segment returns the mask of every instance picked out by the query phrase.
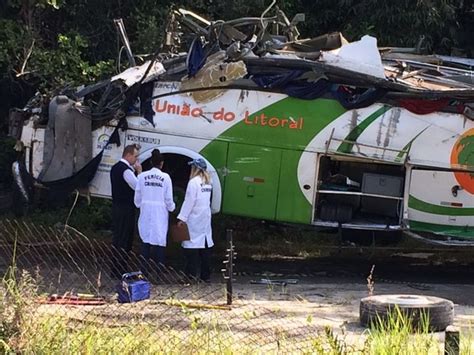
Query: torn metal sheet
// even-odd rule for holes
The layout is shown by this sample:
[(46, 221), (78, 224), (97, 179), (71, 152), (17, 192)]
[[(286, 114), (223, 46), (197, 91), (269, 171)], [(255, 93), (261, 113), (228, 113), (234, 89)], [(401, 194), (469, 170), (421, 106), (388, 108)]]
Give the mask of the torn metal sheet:
[(333, 32), (328, 34), (327, 34), (313, 38), (294, 41), (294, 42), (287, 43), (284, 49), (289, 50), (304, 52), (325, 51), (334, 50), (340, 48), (340, 47), (349, 43), (340, 32)]
[[(141, 80), (145, 74), (150, 64), (149, 60), (142, 65), (129, 68), (121, 73), (112, 77), (112, 81), (119, 80), (123, 80), (128, 87), (130, 87)], [(163, 66), (160, 62), (154, 61), (146, 77), (142, 82), (145, 83), (153, 80), (166, 71)]]
[(465, 66), (470, 68), (474, 68), (474, 59), (472, 58), (467, 58), (451, 56), (435, 55), (435, 57), (437, 57), (447, 63), (453, 63), (465, 65)]
[[(247, 73), (246, 64), (242, 61), (228, 63), (222, 62), (225, 57), (225, 52), (218, 52), (208, 58), (206, 63), (193, 78), (183, 78), (182, 81), (181, 90), (186, 90), (210, 87), (223, 87), (227, 86), (237, 79), (243, 78)], [(213, 89), (213, 90), (192, 91), (190, 94), (197, 103), (206, 103), (222, 95), (226, 90)]]
[(92, 146), (91, 123), (90, 119), (86, 115), (75, 109), (76, 102), (64, 96), (58, 96), (50, 102), (49, 109), (49, 118), (47, 127), (45, 132), (44, 165), (39, 178), (46, 182), (66, 178), (76, 173), (84, 167), (92, 158)]

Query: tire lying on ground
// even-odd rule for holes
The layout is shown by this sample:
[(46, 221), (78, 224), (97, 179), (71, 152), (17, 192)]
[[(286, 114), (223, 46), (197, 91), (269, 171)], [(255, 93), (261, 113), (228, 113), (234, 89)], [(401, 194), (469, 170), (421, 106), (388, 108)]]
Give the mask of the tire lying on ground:
[[(454, 305), (452, 301), (437, 297), (417, 295), (408, 295), (396, 294), (394, 295), (382, 295), (372, 296), (361, 299), (360, 306), (360, 323), (364, 326), (378, 325), (380, 321), (385, 322), (399, 314), (403, 314), (406, 319), (410, 320), (413, 329), (422, 329), (426, 317), (429, 322), (429, 331), (444, 331), (448, 325), (453, 324), (454, 314)], [(398, 307), (400, 312), (396, 311)]]

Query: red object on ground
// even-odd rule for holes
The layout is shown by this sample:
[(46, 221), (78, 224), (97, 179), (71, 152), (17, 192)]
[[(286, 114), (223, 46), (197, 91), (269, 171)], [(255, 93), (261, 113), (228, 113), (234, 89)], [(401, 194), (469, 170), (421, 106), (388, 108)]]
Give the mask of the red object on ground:
[(40, 299), (38, 303), (49, 304), (72, 305), (103, 305), (107, 303), (103, 297), (83, 298), (72, 295), (67, 295), (61, 296), (53, 295), (45, 299)]

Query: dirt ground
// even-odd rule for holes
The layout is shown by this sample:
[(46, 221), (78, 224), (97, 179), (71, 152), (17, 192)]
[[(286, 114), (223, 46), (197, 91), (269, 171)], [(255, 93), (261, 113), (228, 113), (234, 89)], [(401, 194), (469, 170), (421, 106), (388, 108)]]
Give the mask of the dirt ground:
[[(334, 334), (355, 349), (363, 349), (367, 330), (359, 324), (359, 301), (368, 295), (366, 276), (359, 273), (339, 274), (336, 266), (320, 272), (321, 266), (315, 266), (312, 272), (296, 267), (297, 273), (273, 273), (267, 269), (285, 269), (297, 263), (246, 263), (248, 272), (239, 272), (233, 285), (233, 305), (229, 308), (225, 306), (225, 286), (221, 276), (215, 273), (211, 284), (152, 284), (152, 294), (149, 300), (128, 304), (118, 304), (111, 287), (104, 287), (107, 304), (100, 306), (69, 306), (44, 304), (35, 306), (34, 319), (38, 319), (41, 314), (55, 315), (79, 324), (93, 324), (112, 329), (136, 325), (153, 325), (153, 336), (166, 337), (169, 333), (161, 334), (162, 330), (169, 330), (182, 340), (195, 336), (194, 329), (217, 331), (221, 339), (253, 349), (257, 349), (273, 352), (300, 352), (311, 348), (311, 342), (329, 327)], [(469, 281), (464, 278), (443, 282), (443, 278), (434, 278), (423, 277), (422, 273), (408, 281), (385, 281), (375, 278), (374, 294), (410, 294), (436, 296), (454, 301), (455, 325), (459, 327), (468, 340), (473, 352), (474, 316), (474, 284), (454, 281)], [(292, 280), (286, 286), (276, 285), (254, 284), (261, 279), (282, 280)], [(443, 345), (444, 332), (432, 335)], [(402, 273), (392, 275), (394, 279), (403, 280)], [(355, 269), (354, 265), (348, 265), (344, 269)], [(116, 282), (105, 278), (104, 283)], [(195, 328), (197, 319), (200, 325)]]
[[(264, 245), (245, 247), (236, 242), (239, 255), (236, 264), (233, 304), (231, 308), (182, 307), (191, 304), (218, 306), (225, 304), (225, 289), (221, 273), (223, 254), (222, 250), (215, 250), (212, 285), (190, 285), (180, 282), (181, 259), (172, 254), (168, 257), (174, 269), (170, 284), (153, 283), (151, 299), (133, 304), (117, 304), (115, 289), (117, 281), (108, 279), (108, 249), (98, 242), (81, 247), (47, 250), (41, 255), (41, 248), (19, 248), (17, 265), (26, 265), (32, 274), (43, 272), (42, 285), (46, 293), (61, 293), (68, 291), (99, 293), (107, 298), (107, 305), (93, 307), (46, 305), (35, 306), (35, 312), (59, 315), (76, 322), (121, 328), (132, 323), (152, 325), (154, 330), (170, 329), (184, 338), (191, 334), (197, 318), (205, 330), (219, 325), (221, 334), (232, 339), (232, 344), (245, 344), (267, 349), (280, 349), (282, 338), (291, 339), (295, 345), (302, 346), (328, 327), (351, 343), (358, 344), (364, 341), (365, 330), (359, 323), (359, 300), (368, 295), (367, 276), (372, 266), (376, 264), (374, 294), (412, 294), (442, 297), (454, 302), (455, 324), (467, 334), (474, 333), (474, 265), (472, 261), (472, 249), (447, 253), (443, 250), (407, 246), (402, 250), (391, 247), (378, 249), (368, 246), (351, 246), (311, 252), (268, 254)], [(264, 278), (275, 280), (290, 279), (297, 280), (296, 284), (289, 283), (285, 286), (257, 284), (251, 283)], [(440, 332), (437, 336), (442, 342), (444, 334)], [(179, 304), (168, 304), (168, 300), (174, 300)], [(294, 246), (294, 250), (305, 250), (301, 247)], [(10, 265), (5, 258), (4, 266)], [(88, 252), (92, 245), (93, 253)]]
[[(259, 278), (253, 277), (240, 277), (234, 286), (234, 294), (237, 300), (235, 305), (244, 304), (248, 302), (257, 303), (265, 307), (276, 308), (281, 310), (296, 311), (305, 317), (311, 314), (313, 321), (322, 327), (326, 325), (336, 328), (343, 326), (349, 331), (356, 333), (361, 333), (365, 330), (359, 323), (359, 307), (360, 299), (368, 296), (368, 289), (366, 283), (348, 282), (348, 280), (335, 280), (307, 278), (299, 279), (297, 284), (289, 284), (285, 287), (279, 286), (257, 285), (249, 283)], [(387, 294), (410, 294), (436, 296), (448, 299), (455, 303), (455, 325), (467, 329), (474, 324), (474, 285), (460, 284), (420, 284), (420, 288), (415, 284), (395, 284), (379, 282), (375, 284), (374, 295)]]
[[(325, 327), (330, 327), (334, 333), (355, 349), (363, 349), (366, 329), (359, 324), (359, 300), (368, 295), (367, 284), (353, 280), (304, 277), (298, 279), (298, 283), (285, 286), (253, 285), (251, 281), (259, 280), (254, 276), (241, 276), (234, 284), (234, 296), (232, 308), (224, 309), (225, 299), (219, 290), (224, 285), (216, 283), (204, 286), (213, 296), (212, 308), (197, 308), (196, 305), (205, 305), (209, 303), (198, 297), (183, 297), (178, 300), (183, 305), (193, 305), (185, 311), (179, 304), (165, 304), (160, 300), (164, 296), (162, 290), (170, 286), (162, 285), (154, 285), (151, 300), (130, 304), (119, 305), (111, 298), (106, 306), (86, 307), (43, 305), (36, 310), (42, 313), (56, 314), (71, 319), (93, 322), (102, 326), (120, 327), (126, 324), (155, 324), (158, 329), (172, 329), (185, 338), (191, 336), (193, 319), (199, 319), (205, 330), (217, 320), (221, 329), (219, 333), (221, 338), (230, 338), (234, 344), (273, 351), (280, 349), (291, 352), (299, 352), (309, 346), (311, 340), (324, 333)], [(412, 294), (437, 296), (452, 300), (455, 304), (455, 320), (454, 325), (459, 326), (471, 343), (474, 323), (474, 285), (458, 284), (393, 284), (380, 282), (375, 284), (375, 294)], [(443, 345), (444, 333), (440, 332), (433, 335)], [(197, 296), (207, 291), (203, 288), (197, 293), (191, 293)], [(283, 345), (281, 339), (287, 339), (288, 343)]]
[[(346, 343), (361, 348), (363, 347), (365, 328), (359, 324), (359, 306), (360, 300), (368, 295), (368, 289), (366, 283), (347, 280), (308, 277), (299, 279), (297, 284), (291, 284), (286, 287), (250, 284), (256, 277), (241, 277), (233, 288), (237, 300), (233, 303), (238, 307), (259, 306), (266, 309), (271, 309), (287, 315), (283, 324), (306, 324), (310, 318), (311, 328), (319, 332), (327, 326), (331, 328), (339, 336), (343, 336)], [(470, 349), (474, 350), (473, 336), (474, 328), (474, 285), (464, 284), (396, 284), (380, 282), (375, 284), (374, 294), (410, 294), (436, 296), (448, 299), (454, 302), (454, 325), (459, 327), (470, 343)], [(444, 340), (444, 332), (433, 334), (442, 344)]]

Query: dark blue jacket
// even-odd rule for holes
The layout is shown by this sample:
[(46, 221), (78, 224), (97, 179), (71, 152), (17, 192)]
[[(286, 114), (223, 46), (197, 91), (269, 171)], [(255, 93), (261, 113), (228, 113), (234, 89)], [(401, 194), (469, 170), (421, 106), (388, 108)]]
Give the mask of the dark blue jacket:
[(123, 177), (124, 171), (128, 169), (132, 170), (128, 165), (121, 161), (120, 161), (112, 167), (110, 172), (112, 192), (112, 200), (114, 205), (126, 207), (134, 207), (134, 191), (128, 184)]

